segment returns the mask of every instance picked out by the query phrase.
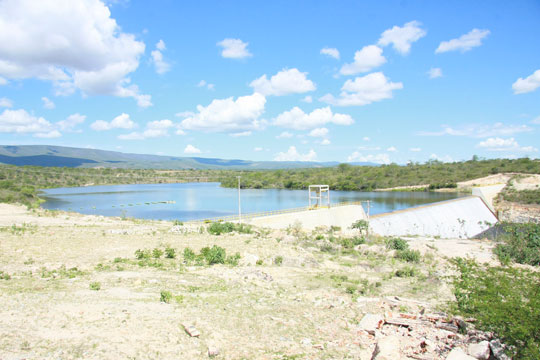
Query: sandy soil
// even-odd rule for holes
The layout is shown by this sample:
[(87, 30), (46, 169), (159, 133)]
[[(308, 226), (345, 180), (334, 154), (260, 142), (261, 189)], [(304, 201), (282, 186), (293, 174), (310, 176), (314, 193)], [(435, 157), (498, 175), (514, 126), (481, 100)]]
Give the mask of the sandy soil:
[[(376, 340), (358, 329), (358, 323), (366, 313), (383, 313), (387, 311), (434, 312), (451, 297), (446, 276), (452, 272), (446, 257), (469, 256), (482, 261), (492, 261), (489, 242), (474, 240), (442, 240), (426, 238), (407, 238), (412, 247), (423, 252), (422, 263), (414, 265), (418, 275), (408, 278), (395, 277), (395, 271), (410, 265), (394, 259), (379, 241), (358, 246), (355, 252), (341, 254), (331, 251), (336, 245), (327, 241), (331, 235), (326, 230), (310, 233), (260, 230), (253, 234), (210, 235), (198, 226), (173, 228), (172, 223), (108, 218), (39, 210), (30, 211), (18, 206), (0, 204), (0, 270), (11, 279), (0, 279), (0, 359), (191, 359), (208, 358), (208, 347), (219, 349), (219, 359), (370, 359)], [(242, 257), (239, 265), (185, 265), (181, 254), (186, 246), (195, 250), (215, 244), (225, 248), (228, 254), (239, 252)], [(139, 263), (133, 254), (138, 249), (163, 248), (167, 245), (177, 249), (177, 259), (160, 259), (161, 268)], [(199, 337), (191, 337), (184, 331), (183, 324), (193, 325), (201, 333)], [(161, 290), (170, 291), (174, 297), (170, 303), (160, 302)], [(442, 344), (432, 358), (443, 358), (449, 346)], [(284, 258), (281, 266), (274, 263), (277, 256)], [(91, 290), (92, 283), (99, 283), (100, 290)], [(412, 339), (409, 332), (402, 338)]]

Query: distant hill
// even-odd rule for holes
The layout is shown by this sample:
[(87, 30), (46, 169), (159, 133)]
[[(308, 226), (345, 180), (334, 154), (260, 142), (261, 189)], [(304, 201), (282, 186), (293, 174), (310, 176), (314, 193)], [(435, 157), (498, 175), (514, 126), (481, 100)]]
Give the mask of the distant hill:
[[(31, 145), (9, 146), (0, 146), (0, 163), (23, 166), (27, 165), (57, 167), (81, 167), (88, 168), (99, 167), (145, 169), (224, 169), (247, 170), (306, 168), (329, 167), (338, 165), (340, 162), (307, 162), (255, 161), (235, 159), (231, 160), (215, 158), (189, 157), (177, 157), (126, 153), (93, 149), (43, 145)], [(378, 164), (366, 163), (350, 163), (354, 165), (364, 165), (375, 166)]]

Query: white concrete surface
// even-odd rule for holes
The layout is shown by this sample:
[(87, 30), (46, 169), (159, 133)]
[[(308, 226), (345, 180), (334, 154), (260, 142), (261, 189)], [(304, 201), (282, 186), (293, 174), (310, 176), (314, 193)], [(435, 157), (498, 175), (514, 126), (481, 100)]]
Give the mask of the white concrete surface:
[(472, 188), (472, 195), (481, 197), (491, 210), (491, 211), (495, 212), (493, 204), (493, 200), (506, 185), (507, 184), (497, 184), (493, 185), (476, 187)]
[(319, 226), (339, 226), (344, 231), (348, 230), (355, 221), (362, 219), (368, 219), (361, 205), (345, 205), (328, 208), (323, 208), (315, 210), (310, 210), (269, 216), (257, 217), (245, 221), (248, 223), (257, 226), (274, 228), (275, 229), (282, 229), (294, 224), (297, 222), (301, 223), (303, 229), (308, 230), (312, 230)]
[(495, 224), (498, 220), (481, 198), (476, 196), (469, 197), (440, 202), (409, 209), (397, 211), (390, 213), (372, 216), (370, 220), (370, 231), (375, 234), (386, 236), (404, 236), (408, 235), (431, 236), (439, 236), (443, 238), (470, 238), (486, 230), (491, 224)]

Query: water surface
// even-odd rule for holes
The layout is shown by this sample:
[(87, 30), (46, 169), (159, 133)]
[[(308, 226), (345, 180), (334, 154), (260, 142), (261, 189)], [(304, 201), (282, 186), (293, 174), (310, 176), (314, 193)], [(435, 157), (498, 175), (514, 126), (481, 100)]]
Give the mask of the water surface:
[[(123, 216), (148, 219), (178, 220), (185, 221), (238, 214), (238, 189), (222, 188), (219, 183), (182, 183), (180, 184), (150, 184), (116, 185), (47, 189), (43, 190), (45, 202), (42, 207), (48, 209), (54, 209), (106, 216)], [(370, 215), (378, 214), (458, 197), (456, 193), (416, 192), (376, 192), (330, 191), (331, 203), (370, 200)], [(308, 206), (308, 190), (262, 189), (241, 189), (241, 205), (242, 213), (250, 213)]]

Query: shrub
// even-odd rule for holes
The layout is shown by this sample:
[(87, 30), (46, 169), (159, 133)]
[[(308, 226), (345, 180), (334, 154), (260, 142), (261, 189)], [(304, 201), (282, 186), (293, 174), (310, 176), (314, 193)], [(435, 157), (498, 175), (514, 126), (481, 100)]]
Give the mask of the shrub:
[(256, 265), (261, 266), (259, 265), (263, 265), (263, 261), (264, 260), (260, 259), (256, 261)]
[(151, 258), (151, 254), (150, 250), (145, 249), (143, 250), (139, 249), (135, 251), (135, 255), (136, 259), (142, 260), (145, 259), (149, 259)]
[(235, 231), (239, 233), (253, 233), (252, 226), (244, 224), (236, 224), (228, 222), (215, 222), (210, 224), (208, 228), (208, 233), (215, 235), (220, 235), (224, 233), (229, 233)]
[(397, 250), (405, 250), (409, 248), (408, 244), (405, 240), (398, 238), (391, 238), (386, 240), (386, 245), (388, 249)]
[(241, 253), (236, 252), (235, 255), (227, 257), (225, 263), (226, 261), (226, 264), (234, 266), (237, 266), (241, 257), (240, 254)]
[(353, 294), (355, 293), (357, 289), (356, 286), (352, 285), (347, 285), (345, 291), (347, 291), (345, 292), (349, 294)]
[(178, 220), (174, 220), (173, 223), (174, 226), (183, 226), (184, 224), (182, 221)]
[(195, 252), (191, 249), (191, 248), (188, 247), (184, 248), (183, 255), (185, 261), (188, 262), (195, 260), (196, 256)]
[(369, 226), (369, 222), (366, 220), (360, 219), (352, 224), (351, 228), (359, 230), (360, 234), (364, 234), (367, 233)]
[(417, 263), (420, 261), (420, 252), (417, 250), (404, 249), (406, 250), (399, 250), (396, 252), (394, 257), (401, 260), (408, 262), (412, 262)]
[(92, 290), (99, 291), (101, 288), (101, 284), (98, 282), (92, 282), (91, 284), (90, 282), (89, 288)]
[(274, 259), (274, 264), (277, 264), (275, 265), (281, 266), (283, 262), (283, 256), (276, 256)]
[(219, 264), (224, 264), (225, 262), (226, 257), (226, 253), (225, 249), (216, 245), (215, 245), (211, 248), (206, 247), (202, 249), (201, 250), (201, 254), (204, 258), (207, 261), (208, 265)]
[(453, 282), (456, 301), (449, 306), (452, 311), (464, 316), (477, 319), (477, 326), (484, 331), (492, 331), (504, 343), (511, 346), (509, 351), (514, 359), (540, 359), (540, 273), (528, 270), (508, 267), (481, 267), (472, 260), (456, 259), (454, 263), (458, 270), (458, 274), (454, 278)]
[(163, 250), (162, 250), (158, 248), (154, 248), (152, 252), (152, 256), (157, 259), (159, 259), (163, 254)]
[(415, 276), (417, 272), (415, 268), (411, 267), (405, 267), (401, 269), (399, 269), (395, 272), (395, 276), (400, 277), (413, 277)]
[(160, 301), (166, 303), (170, 303), (170, 302), (173, 297), (172, 293), (170, 291), (162, 290), (160, 293)]
[(523, 224), (511, 223), (503, 223), (501, 224), (504, 234), (498, 237), (504, 243), (496, 245), (494, 252), (502, 263), (508, 263), (509, 261), (536, 266), (540, 266), (540, 224), (528, 223)]
[(171, 259), (177, 258), (176, 257), (176, 250), (174, 248), (167, 246), (165, 249), (165, 257)]
[(0, 272), (0, 280), (10, 280), (11, 278), (11, 277), (8, 273), (1, 271)]

